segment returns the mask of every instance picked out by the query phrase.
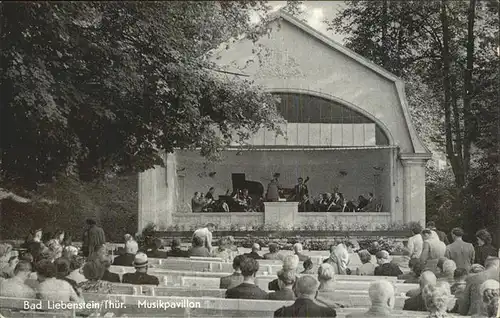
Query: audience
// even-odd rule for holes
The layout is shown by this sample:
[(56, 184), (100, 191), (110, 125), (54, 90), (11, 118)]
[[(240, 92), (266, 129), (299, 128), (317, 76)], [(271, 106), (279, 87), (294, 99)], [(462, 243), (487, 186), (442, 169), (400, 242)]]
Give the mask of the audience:
[(474, 264), (471, 266), (470, 273), (472, 273), (473, 274), (483, 272), (485, 269), (483, 265), (479, 264)]
[(500, 259), (497, 257), (488, 257), (485, 262), (485, 270), (477, 274), (467, 277), (466, 282), (466, 287), (461, 299), (459, 301), (459, 313), (463, 315), (486, 315), (482, 305), (482, 296), (480, 293), (480, 286), (486, 281), (490, 279), (498, 281), (499, 279)]
[(358, 252), (358, 255), (362, 264), (361, 266), (356, 269), (356, 275), (360, 275), (363, 276), (367, 275), (369, 276), (374, 275), (375, 267), (375, 265), (371, 263), (371, 254), (366, 250), (362, 250)]
[(113, 293), (113, 285), (108, 281), (102, 280), (104, 274), (106, 269), (103, 263), (99, 261), (95, 260), (94, 261), (86, 262), (83, 268), (83, 273), (87, 281), (80, 283), (79, 287), (82, 291), (87, 293), (108, 294)]
[(133, 264), (137, 272), (133, 273), (127, 273), (123, 275), (122, 280), (123, 283), (133, 284), (140, 285), (159, 285), (159, 281), (157, 277), (147, 274), (148, 266), (148, 259), (146, 254), (141, 252), (136, 254)]
[(260, 245), (256, 243), (255, 242), (252, 246), (251, 252), (249, 253), (244, 254), (246, 257), (251, 258), (258, 260), (259, 259), (264, 259), (258, 253), (259, 250), (260, 252)]
[(475, 254), (476, 256), (475, 263), (481, 264), (481, 265), (485, 266), (485, 261), (489, 256), (498, 257), (498, 250), (492, 244), (492, 239), (491, 234), (486, 230), (484, 229), (477, 232), (476, 235), (478, 246), (477, 250)]
[(420, 258), (422, 252), (423, 246), (423, 239), (421, 234), (422, 230), (422, 226), (418, 223), (414, 223), (411, 228), (411, 229), (413, 236), (409, 238), (407, 248), (409, 252), (409, 255), (410, 259), (415, 258)]
[(189, 252), (187, 251), (185, 251), (180, 248), (181, 244), (180, 240), (178, 239), (173, 239), (171, 245), (171, 250), (167, 252), (167, 256), (170, 257), (189, 257)]
[(336, 317), (336, 313), (335, 309), (318, 305), (315, 301), (315, 297), (318, 289), (318, 283), (314, 277), (308, 275), (300, 277), (297, 281), (295, 291), (297, 298), (292, 306), (283, 307), (275, 311), (274, 317)]
[(349, 263), (349, 255), (348, 250), (345, 244), (340, 240), (336, 240), (334, 245), (330, 246), (330, 257), (325, 260), (324, 259), (324, 263), (328, 263), (332, 265), (336, 269), (336, 274), (343, 275), (348, 274), (348, 269), (347, 267)]
[(47, 244), (47, 246), (52, 253), (54, 259), (60, 258), (62, 256), (63, 248), (62, 243), (64, 239), (65, 233), (61, 230), (57, 230), (52, 238)]
[(138, 248), (137, 244), (130, 243), (132, 244), (125, 244), (125, 250), (123, 254), (118, 256), (114, 259), (113, 265), (120, 266), (133, 266), (134, 261), (136, 253), (138, 252)]
[(309, 258), (303, 262), (304, 271), (301, 272), (301, 274), (315, 274), (314, 271), (314, 266), (312, 261), (311, 258)]
[(61, 301), (64, 302), (83, 302), (69, 282), (56, 278), (56, 265), (49, 260), (40, 260), (36, 267), (38, 280), (40, 283), (38, 287), (38, 298), (57, 302)]
[(475, 251), (473, 245), (470, 243), (464, 242), (462, 238), (464, 234), (463, 230), (460, 228), (455, 228), (450, 232), (454, 243), (452, 243), (446, 247), (445, 257), (454, 261), (457, 268), (463, 268), (469, 271), (471, 266), (474, 262), (475, 258)]
[(48, 249), (43, 243), (42, 240), (43, 233), (42, 229), (34, 229), (28, 236), (25, 242), (21, 247), (26, 248), (29, 253), (33, 255), (34, 261), (35, 263), (39, 261), (40, 260), (40, 256), (42, 252)]
[(243, 281), (241, 284), (226, 291), (226, 298), (254, 299), (267, 299), (267, 293), (258, 287), (255, 283), (255, 276), (258, 271), (259, 267), (259, 263), (254, 258), (245, 257), (240, 261), (240, 266), (241, 272), (243, 276)]
[(208, 223), (206, 227), (198, 229), (193, 233), (193, 243), (195, 237), (199, 237), (200, 238), (202, 242), (202, 246), (206, 247), (208, 250), (209, 254), (211, 254), (213, 249), (212, 244), (212, 233), (215, 229), (215, 225), (212, 223)]
[(283, 261), (284, 257), (283, 255), (279, 253), (279, 246), (275, 243), (270, 243), (269, 246), (269, 253), (264, 254), (263, 257), (264, 259), (273, 260), (279, 260)]
[(150, 249), (148, 249), (146, 253), (148, 257), (153, 258), (167, 258), (167, 253), (166, 251), (162, 251), (160, 250), (162, 247), (162, 240), (158, 238), (156, 238), (155, 240), (154, 238), (153, 244)]
[(202, 257), (209, 257), (211, 256), (209, 250), (204, 246), (204, 242), (202, 237), (196, 236), (194, 236), (192, 242), (192, 247), (189, 252), (189, 256)]
[(427, 224), (427, 228), (433, 231), (437, 234), (439, 240), (443, 242), (445, 245), (445, 246), (450, 244), (447, 236), (445, 232), (441, 231), (436, 228), (435, 223), (434, 221), (429, 221)]
[(84, 264), (85, 262), (83, 257), (77, 256), (73, 256), (70, 260), (70, 272), (66, 277), (69, 279), (73, 280), (77, 285), (87, 280), (82, 273)]
[(237, 255), (233, 260), (233, 267), (234, 271), (231, 275), (223, 277), (220, 278), (220, 284), (219, 288), (222, 289), (229, 289), (234, 287), (237, 286), (243, 282), (243, 276), (241, 272), (240, 266), (242, 259), (246, 257), (242, 255)]
[(214, 254), (214, 256), (223, 260), (223, 261), (227, 261), (231, 260), (232, 251), (229, 248), (230, 243), (228, 237), (222, 237), (219, 241), (217, 249), (215, 249)]
[(409, 268), (410, 266), (411, 271), (408, 276), (404, 275), (402, 275), (398, 278), (402, 279), (401, 278), (405, 279), (404, 283), (414, 284), (418, 284), (420, 280), (420, 276), (424, 269), (424, 267), (420, 259), (411, 259), (409, 263)]
[(63, 251), (63, 256), (68, 259), (70, 259), (74, 256), (78, 255), (79, 251), (79, 250), (77, 247), (73, 246), (72, 239), (71, 235), (69, 235), (66, 233), (64, 237), (63, 246), (64, 246)]
[(396, 276), (396, 277), (403, 274), (403, 273), (399, 267), (399, 266), (395, 264), (390, 262), (389, 255), (388, 251), (383, 250), (378, 252), (377, 251), (376, 257), (378, 266), (375, 268), (374, 273), (375, 276)]
[(17, 264), (19, 260), (17, 256), (17, 252), (12, 250), (12, 245), (8, 244), (0, 244), (0, 277), (5, 278), (11, 278), (15, 276), (14, 271)]
[(98, 248), (106, 243), (105, 236), (103, 229), (97, 226), (96, 221), (92, 219), (86, 219), (87, 228), (84, 233), (83, 238), (82, 251), (84, 256), (91, 257)]
[(120, 283), (120, 277), (118, 274), (109, 272), (109, 269), (111, 265), (111, 258), (110, 256), (106, 256), (101, 262), (105, 269), (101, 279), (102, 281), (106, 281), (114, 283)]
[(450, 285), (454, 284), (455, 281), (454, 276), (455, 271), (457, 268), (455, 262), (452, 260), (447, 259), (443, 264), (442, 271), (439, 276), (438, 279), (439, 282), (446, 282), (450, 284)]
[(0, 296), (5, 297), (28, 298), (35, 298), (36, 292), (29, 286), (25, 283), (30, 275), (32, 270), (32, 264), (26, 261), (19, 261), (14, 270), (14, 277), (4, 280), (0, 282)]
[(498, 313), (499, 300), (500, 288), (499, 282), (495, 280), (487, 280), (481, 285), (480, 289), (480, 293), (482, 296), (483, 306), (485, 315), (476, 315), (472, 318), (496, 318)]
[(346, 316), (346, 318), (350, 318), (379, 317), (391, 317), (391, 313), (395, 303), (395, 293), (394, 288), (392, 284), (385, 280), (379, 280), (381, 281), (372, 282), (369, 287), (368, 292), (371, 302), (371, 306), (367, 312), (359, 314), (353, 313)]
[(424, 300), (426, 308), (430, 313), (428, 318), (435, 318), (448, 317), (447, 312), (448, 305), (451, 297), (449, 291), (445, 286), (435, 285), (430, 284), (424, 287), (422, 291), (422, 296)]
[(316, 301), (321, 304), (331, 308), (345, 307), (341, 304), (337, 304), (336, 300), (338, 296), (338, 292), (335, 287), (335, 271), (333, 266), (327, 263), (324, 263), (319, 266), (318, 271), (318, 278), (319, 284), (317, 296)]
[(304, 261), (311, 257), (304, 254), (303, 253), (303, 247), (301, 243), (295, 243), (293, 247), (295, 255), (296, 255), (299, 257), (299, 261), (303, 262)]
[(280, 270), (278, 273), (279, 290), (268, 294), (268, 299), (273, 300), (295, 300), (295, 295), (293, 289), (296, 280), (296, 276), (295, 271), (289, 271)]
[[(298, 256), (296, 255), (287, 255), (283, 261), (282, 270), (287, 271), (287, 270), (294, 271), (296, 272), (298, 268), (299, 260)], [(279, 290), (279, 283), (278, 279), (275, 279), (268, 284), (268, 289), (274, 291), (275, 291)]]
[(62, 257), (55, 260), (54, 264), (56, 268), (56, 278), (68, 282), (73, 288), (79, 297), (80, 295), (80, 291), (79, 291), (77, 283), (73, 280), (67, 277), (70, 273), (71, 269), (70, 268), (70, 261), (67, 259)]
[(405, 300), (403, 310), (418, 311), (427, 311), (426, 305), (423, 297), (422, 292), (425, 287), (429, 285), (436, 285), (437, 279), (434, 273), (430, 271), (425, 271), (421, 274), (419, 283), (420, 287), (417, 293), (409, 298)]
[(441, 241), (439, 239), (435, 233), (429, 229), (422, 230), (422, 236), (424, 241), (422, 253), (420, 259), (425, 266), (425, 269), (432, 271), (436, 274), (438, 273), (437, 268), (437, 264), (440, 258), (444, 257), (446, 249), (446, 245)]

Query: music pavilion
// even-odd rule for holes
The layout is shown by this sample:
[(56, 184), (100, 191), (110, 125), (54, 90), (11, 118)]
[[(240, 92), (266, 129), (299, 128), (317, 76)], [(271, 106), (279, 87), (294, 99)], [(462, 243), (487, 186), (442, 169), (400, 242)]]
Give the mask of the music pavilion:
[[(196, 151), (179, 151), (165, 156), (165, 167), (158, 167), (139, 174), (139, 231), (151, 221), (163, 230), (173, 224), (189, 226), (210, 222), (220, 225), (256, 225), (264, 223), (280, 223), (287, 226), (298, 226), (307, 224), (356, 223), (375, 229), (377, 225), (393, 223), (425, 222), (425, 164), (432, 156), (419, 139), (411, 121), (403, 83), (399, 78), (289, 15), (280, 11), (272, 22), (272, 31), (254, 44), (248, 40), (241, 40), (227, 50), (220, 50), (215, 54), (216, 62), (229, 71), (246, 74), (259, 85), (280, 96), (279, 110), (287, 122), (282, 128), (286, 136), (276, 136), (275, 132), (261, 130), (247, 142), (253, 146), (248, 150), (242, 151), (237, 147), (224, 151), (224, 162), (204, 166), (205, 161)], [(241, 187), (258, 188), (261, 183), (265, 192), (269, 182), (275, 172), (280, 173), (280, 185), (293, 189), (298, 177), (311, 178), (307, 184), (311, 196), (333, 191), (336, 186), (346, 199), (352, 199), (356, 202), (359, 195), (367, 196), (371, 191), (382, 204), (380, 211), (358, 212), (297, 212), (297, 203), (275, 203), (280, 206), (266, 207), (266, 212), (234, 212), (192, 213), (190, 207), (191, 199), (195, 191), (207, 193), (210, 187), (215, 187), (215, 196), (225, 194), (228, 189), (232, 191)], [(265, 51), (260, 63), (253, 51), (257, 45)]]

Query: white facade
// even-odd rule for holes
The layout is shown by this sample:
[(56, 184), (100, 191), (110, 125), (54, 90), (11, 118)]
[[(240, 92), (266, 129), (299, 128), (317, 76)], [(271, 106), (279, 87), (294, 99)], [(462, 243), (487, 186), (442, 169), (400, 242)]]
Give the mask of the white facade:
[[(419, 139), (410, 119), (403, 83), (400, 79), (285, 13), (280, 12), (271, 25), (272, 31), (255, 44), (246, 39), (231, 45), (229, 49), (216, 52), (214, 58), (221, 66), (229, 71), (247, 74), (258, 85), (273, 93), (283, 93), (302, 94), (320, 97), (341, 104), (362, 114), (373, 121), (386, 134), (389, 144), (386, 159), (382, 164), (387, 166), (387, 189), (384, 189), (389, 220), (393, 222), (425, 222), (425, 163), (432, 156)], [(186, 183), (193, 182), (177, 154), (169, 154), (166, 159), (166, 168), (158, 168), (139, 174), (139, 231), (150, 221), (162, 227), (166, 227), (177, 221), (176, 216), (181, 202), (189, 201), (192, 195), (191, 188), (186, 192)], [(334, 149), (349, 146), (373, 147), (372, 136), (373, 127), (369, 125), (343, 125), (347, 128), (336, 125), (320, 125), (312, 129), (308, 128), (307, 142), (296, 139), (294, 146), (307, 146), (318, 145)], [(270, 138), (264, 133), (262, 137), (252, 139), (254, 144), (265, 146), (271, 143), (285, 147), (289, 146), (293, 133), (288, 133), (285, 139)], [(348, 131), (340, 144), (333, 144), (334, 129)], [(255, 48), (263, 48), (259, 58), (255, 53)], [(362, 138), (356, 132), (362, 130), (364, 134)], [(200, 180), (200, 186), (206, 186)], [(209, 189), (199, 188), (205, 192)]]

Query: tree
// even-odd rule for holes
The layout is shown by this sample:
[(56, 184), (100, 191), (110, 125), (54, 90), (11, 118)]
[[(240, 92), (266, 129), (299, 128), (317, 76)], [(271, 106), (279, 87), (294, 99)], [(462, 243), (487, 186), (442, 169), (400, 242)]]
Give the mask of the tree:
[(209, 1), (203, 2), (0, 2), (1, 32), (1, 66), (0, 91), (2, 98), (1, 147), (2, 154), (1, 171), (3, 183), (10, 182), (34, 189), (39, 182), (51, 182), (60, 175), (77, 175), (83, 180), (93, 180), (110, 171), (141, 171), (163, 163), (161, 154), (179, 148), (199, 149), (202, 155), (213, 160), (229, 142), (235, 129), (254, 131), (261, 126), (276, 131), (281, 120), (275, 106), (275, 99), (245, 79), (229, 82), (220, 77), (217, 66), (209, 60), (209, 51), (243, 34), (255, 40), (266, 30), (250, 24), (249, 11), (265, 12), (269, 9), (263, 1)]

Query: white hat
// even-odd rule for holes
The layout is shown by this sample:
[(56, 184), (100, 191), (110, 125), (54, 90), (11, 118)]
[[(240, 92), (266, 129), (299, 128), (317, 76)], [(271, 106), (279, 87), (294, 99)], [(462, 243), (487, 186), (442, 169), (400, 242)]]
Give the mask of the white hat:
[(134, 267), (139, 268), (146, 267), (148, 264), (148, 259), (147, 255), (141, 252), (135, 255), (135, 258), (133, 264)]
[(487, 280), (481, 284), (480, 289), (480, 295), (482, 296), (484, 295), (484, 291), (489, 290), (496, 290), (500, 289), (500, 284), (498, 281), (491, 279)]

